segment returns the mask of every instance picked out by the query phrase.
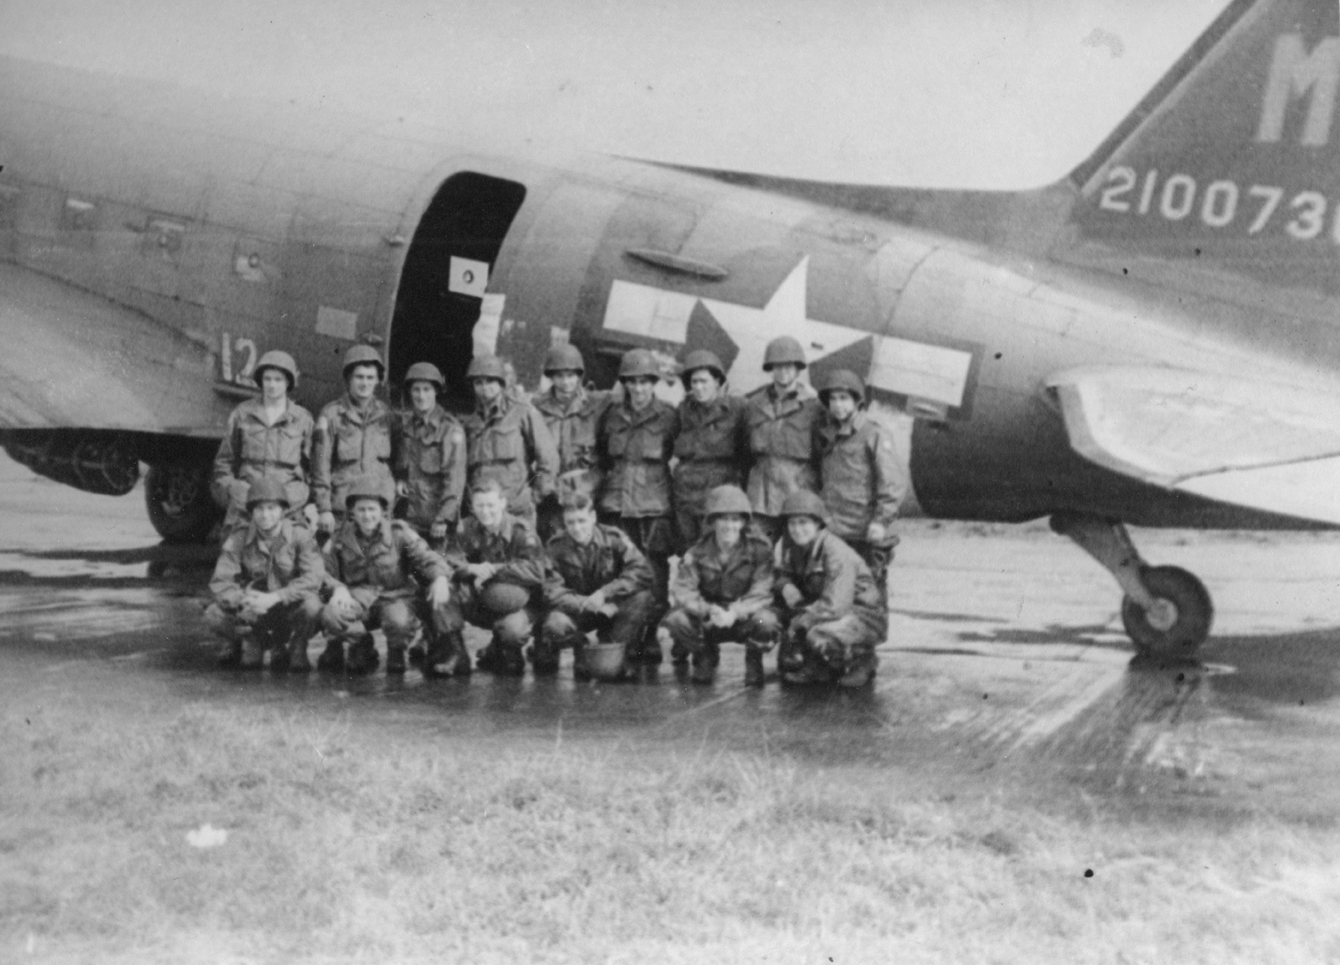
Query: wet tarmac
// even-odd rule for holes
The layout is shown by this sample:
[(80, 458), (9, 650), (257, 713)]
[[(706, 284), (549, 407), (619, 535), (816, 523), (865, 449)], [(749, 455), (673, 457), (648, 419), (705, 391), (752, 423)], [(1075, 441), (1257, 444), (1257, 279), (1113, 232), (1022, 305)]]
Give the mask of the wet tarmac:
[(1161, 668), (1135, 660), (1120, 630), (1116, 586), (1089, 558), (1041, 526), (991, 527), (908, 520), (893, 573), (891, 629), (874, 687), (859, 692), (743, 687), (742, 652), (728, 647), (716, 685), (697, 687), (664, 665), (639, 684), (574, 683), (566, 660), (557, 679), (423, 680), (418, 673), (360, 678), (220, 671), (214, 667), (215, 645), (200, 622), (213, 558), (208, 548), (161, 547), (144, 516), (138, 493), (120, 500), (86, 495), (46, 482), (0, 456), (0, 697), (8, 709), (58, 702), (67, 710), (96, 695), (88, 726), (115, 726), (115, 715), (187, 701), (285, 709), (364, 721), (396, 737), (435, 732), (508, 741), (577, 739), (627, 749), (651, 741), (693, 753), (723, 750), (789, 756), (802, 764), (905, 768), (983, 788), (1002, 780), (1083, 788), (1083, 793), (1167, 800), (1189, 795), (1231, 810), (1288, 812), (1309, 820), (1334, 820), (1330, 791), (1340, 774), (1340, 534), (1137, 533), (1147, 558), (1197, 571), (1216, 597), (1216, 629), (1198, 664)]

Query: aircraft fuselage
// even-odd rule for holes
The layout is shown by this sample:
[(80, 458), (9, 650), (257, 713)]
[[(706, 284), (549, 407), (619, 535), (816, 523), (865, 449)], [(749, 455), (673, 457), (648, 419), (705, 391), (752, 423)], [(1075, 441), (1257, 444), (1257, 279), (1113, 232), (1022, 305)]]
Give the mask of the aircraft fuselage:
[[(491, 349), (513, 362), (519, 382), (534, 388), (549, 345), (568, 339), (582, 349), (595, 382), (610, 385), (618, 356), (629, 347), (650, 347), (675, 357), (692, 348), (713, 348), (726, 362), (735, 392), (762, 385), (762, 346), (779, 333), (796, 334), (809, 353), (811, 380), (834, 368), (852, 368), (867, 380), (877, 413), (902, 430), (917, 499), (934, 516), (1015, 521), (1071, 509), (1149, 525), (1272, 526), (1289, 521), (1163, 490), (1107, 471), (1074, 454), (1046, 379), (1057, 370), (1112, 363), (1172, 365), (1233, 373), (1248, 365), (1278, 381), (1321, 380), (1340, 360), (1334, 328), (1305, 311), (1263, 311), (1240, 298), (1191, 293), (1174, 282), (1115, 275), (1110, 264), (1064, 263), (1066, 213), (1079, 196), (1067, 183), (996, 206), (1006, 244), (995, 246), (862, 213), (633, 161), (600, 157), (467, 151), (436, 131), (409, 131), (397, 122), (302, 115), (273, 105), (212, 100), (199, 92), (5, 59), (0, 76), (0, 258), (141, 312), (199, 348), (200, 414), (193, 436), (222, 431), (218, 405), (253, 393), (252, 367), (266, 349), (283, 348), (297, 356), (303, 375), (297, 398), (313, 410), (342, 391), (338, 363), (350, 343), (366, 340), (388, 352), (392, 385), (415, 360), (438, 362), (459, 393), (471, 350)], [(10, 429), (118, 429), (113, 413), (86, 413), (11, 423)], [(1013, 235), (1011, 221), (1042, 210), (1048, 217)], [(1307, 331), (1290, 343), (1266, 336), (1284, 326)]]

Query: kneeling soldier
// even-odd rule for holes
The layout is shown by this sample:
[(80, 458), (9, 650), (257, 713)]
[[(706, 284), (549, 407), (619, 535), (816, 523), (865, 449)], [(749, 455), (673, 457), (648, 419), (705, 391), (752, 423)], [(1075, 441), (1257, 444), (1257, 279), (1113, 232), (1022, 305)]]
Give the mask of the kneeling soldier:
[[(646, 559), (621, 528), (598, 524), (594, 503), (589, 496), (577, 492), (563, 504), (564, 532), (551, 539), (546, 547), (552, 563), (544, 591), (549, 610), (531, 657), (536, 674), (557, 672), (561, 648), (572, 646), (574, 653), (574, 678), (590, 679), (585, 660), (586, 633), (595, 630), (601, 640), (625, 645), (625, 654), (636, 654), (655, 605), (651, 591), (652, 575)], [(625, 675), (636, 674), (636, 665), (626, 660)]]
[[(328, 645), (318, 662), (319, 669), (364, 674), (376, 670), (378, 658), (370, 631), (380, 626), (387, 638), (387, 673), (404, 673), (406, 648), (419, 630), (421, 607), (415, 602), (419, 587), (414, 576), (427, 585), (426, 604), (432, 611), (430, 636), (440, 636), (446, 625), (444, 609), (448, 604), (450, 568), (406, 523), (389, 520), (385, 483), (379, 478), (366, 478), (353, 484), (346, 499), (347, 518), (325, 549), (326, 583), (334, 589), (321, 617)], [(350, 644), (346, 663), (344, 644)]]
[(466, 622), (493, 630), (492, 642), (478, 655), (477, 668), (494, 673), (520, 677), (525, 669), (524, 649), (529, 640), (536, 617), (535, 606), (546, 576), (543, 551), (533, 529), (526, 522), (506, 512), (507, 498), (498, 479), (487, 477), (471, 487), (471, 516), (462, 520), (448, 548), (447, 557), (454, 570), (455, 592), (447, 609), (450, 633), (459, 634)]
[(875, 648), (887, 635), (887, 613), (868, 567), (857, 553), (827, 528), (828, 512), (822, 500), (811, 492), (797, 492), (788, 497), (782, 508), (787, 530), (778, 543), (774, 559), (774, 592), (785, 629), (778, 661), (783, 683), (835, 682), (844, 687), (862, 687), (873, 678), (877, 664)]
[(661, 623), (662, 631), (692, 656), (694, 683), (711, 683), (719, 660), (719, 643), (738, 640), (746, 645), (746, 686), (763, 686), (763, 653), (775, 643), (780, 628), (776, 614), (768, 608), (773, 584), (772, 547), (761, 534), (745, 530), (751, 514), (751, 502), (737, 486), (725, 485), (710, 490), (704, 505), (705, 534), (682, 556), (676, 577), (670, 588), (671, 610)]
[(244, 527), (236, 529), (225, 541), (209, 587), (215, 599), (204, 615), (212, 630), (228, 641), (220, 654), (220, 664), (258, 670), (266, 645), (272, 648), (271, 669), (310, 670), (306, 648), (322, 606), (317, 595), (324, 573), (322, 558), (314, 540), (307, 530), (283, 517), (290, 508), (284, 480), (266, 475), (251, 484), (244, 503), (252, 521)]

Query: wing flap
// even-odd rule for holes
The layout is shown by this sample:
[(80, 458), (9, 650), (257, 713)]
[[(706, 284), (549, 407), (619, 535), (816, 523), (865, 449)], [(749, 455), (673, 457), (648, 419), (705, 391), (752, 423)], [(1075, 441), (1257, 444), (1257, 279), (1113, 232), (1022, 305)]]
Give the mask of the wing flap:
[(214, 391), (216, 359), (210, 349), (173, 328), (109, 300), (16, 265), (0, 263), (0, 331), (4, 342), (0, 355), (0, 428), (95, 428), (220, 438), (232, 403)]
[(1340, 524), (1340, 396), (1296, 387), (1169, 368), (1094, 367), (1057, 373), (1048, 383), (1059, 399), (1072, 448), (1087, 459), (1112, 470), (1143, 481), (1232, 504), (1318, 521)]

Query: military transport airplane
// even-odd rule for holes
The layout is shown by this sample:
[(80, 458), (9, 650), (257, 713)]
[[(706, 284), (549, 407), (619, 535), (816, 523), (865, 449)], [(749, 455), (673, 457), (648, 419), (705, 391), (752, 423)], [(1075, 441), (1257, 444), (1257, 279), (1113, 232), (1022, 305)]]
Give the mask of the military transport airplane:
[(470, 353), (483, 346), (511, 359), (522, 383), (534, 387), (546, 349), (567, 339), (581, 348), (602, 385), (627, 347), (716, 350), (738, 391), (760, 384), (762, 346), (781, 332), (798, 336), (811, 356), (810, 379), (839, 366), (864, 375), (880, 415), (912, 421), (908, 459), (916, 496), (926, 513), (944, 518), (1019, 521), (1046, 516), (1116, 576), (1126, 628), (1141, 651), (1189, 653), (1208, 635), (1213, 605), (1201, 582), (1182, 569), (1147, 565), (1131, 543), (1124, 525), (1261, 528), (1340, 524), (1340, 170), (1331, 141), (1340, 84), (1340, 24), (1335, 0), (1235, 0), (1091, 157), (1057, 184), (1024, 193), (954, 192), (809, 182), (600, 156), (507, 151), (387, 120), (315, 118), (274, 104), (221, 99), (172, 85), (102, 76), (15, 59), (0, 59), (0, 426), (7, 451), (42, 474), (92, 492), (128, 493), (145, 462), (149, 515), (165, 539), (199, 538), (213, 521), (206, 477), (228, 410), (255, 390), (252, 367), (267, 348), (292, 350), (304, 373), (297, 395), (311, 409), (338, 394), (340, 356), (357, 340), (385, 347), (393, 382), (416, 360), (436, 361), (460, 393)]

